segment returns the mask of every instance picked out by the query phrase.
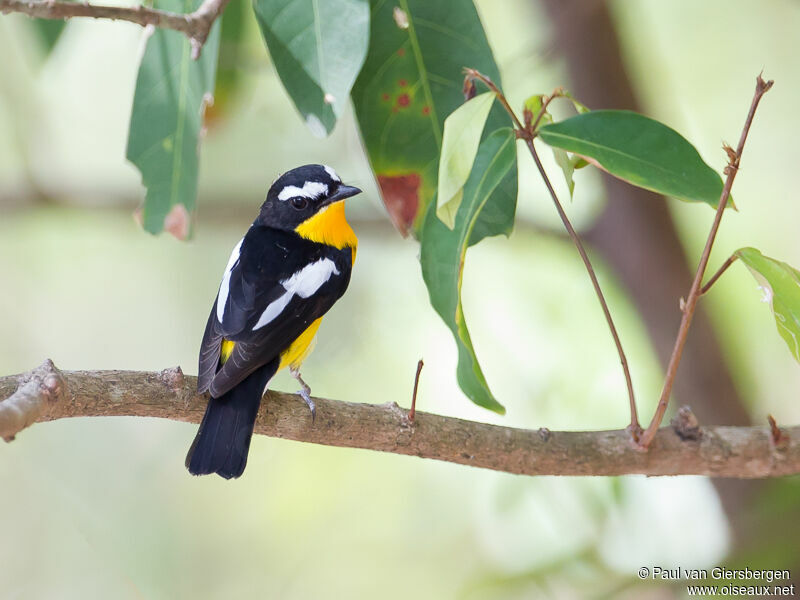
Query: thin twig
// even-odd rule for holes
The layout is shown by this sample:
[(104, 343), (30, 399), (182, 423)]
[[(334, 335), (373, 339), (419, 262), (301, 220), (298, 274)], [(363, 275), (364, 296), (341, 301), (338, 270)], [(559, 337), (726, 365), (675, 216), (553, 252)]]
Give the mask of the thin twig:
[(417, 365), (413, 389), (411, 407), (409, 411), (408, 416), (409, 421), (413, 423), (415, 419), (416, 413), (416, 402), (421, 371), (424, 364), (422, 359), (420, 359)]
[[(525, 475), (604, 476), (628, 474), (665, 475), (701, 475), (742, 478), (775, 477), (800, 473), (800, 426), (782, 428), (781, 446), (775, 446), (770, 427), (703, 427), (696, 439), (682, 439), (672, 427), (658, 431), (657, 447), (647, 454), (636, 449), (625, 430), (586, 432), (517, 429), (417, 411), (415, 427), (408, 427), (407, 413), (394, 403), (374, 404), (314, 398), (319, 417), (312, 427), (305, 403), (296, 395), (270, 391), (264, 398), (254, 429), (257, 434), (330, 446), (365, 449), (419, 457)], [(77, 417), (109, 416), (154, 417), (198, 424), (202, 420), (209, 397), (196, 394), (196, 377), (183, 375), (179, 367), (158, 372), (104, 371), (56, 371), (49, 361), (37, 370), (48, 390), (40, 404), (23, 415), (25, 424)], [(31, 374), (0, 377), (0, 408), (4, 406), (20, 387), (26, 386)], [(174, 473), (183, 472), (183, 455), (170, 456)], [(187, 447), (195, 432), (185, 429)], [(21, 435), (16, 443), (36, 442)], [(20, 431), (13, 427), (7, 431), (9, 438)], [(0, 429), (4, 428), (4, 413), (0, 409)]]
[(124, 7), (55, 0), (0, 0), (0, 14), (19, 13), (42, 19), (66, 19), (77, 17), (128, 21), (143, 26), (152, 25), (159, 28), (175, 30), (184, 34), (192, 43), (192, 58), (197, 59), (214, 23), (230, 0), (206, 0), (192, 13), (184, 14), (154, 9), (140, 5), (136, 7)]
[(701, 289), (699, 295), (702, 296), (706, 294), (714, 284), (729, 267), (738, 259), (738, 255), (733, 254), (725, 261), (717, 271), (710, 279)]
[[(560, 218), (579, 254), (586, 268), (599, 301), (616, 347), (622, 367), (626, 383), (629, 401), (630, 415), (630, 422), (628, 429), (632, 436), (637, 440), (641, 429), (638, 419), (632, 380), (626, 356), (623, 347), (606, 301), (592, 265), (580, 239), (563, 208), (541, 162), (533, 142), (534, 128), (527, 129), (519, 120), (502, 92), (488, 77), (473, 69), (465, 69), (466, 74), (482, 82), (494, 93), (516, 126), (518, 137), (524, 139), (532, 157), (543, 180)], [(556, 93), (544, 103), (535, 121), (538, 124), (550, 100), (556, 97)]]
[(713, 223), (697, 268), (693, 282), (682, 312), (682, 317), (672, 354), (669, 361), (663, 389), (652, 421), (640, 439), (638, 444), (643, 448), (647, 448), (652, 442), (665, 414), (689, 329), (701, 291), (701, 284), (721, 220), (729, 199), (732, 187), (738, 170), (746, 139), (759, 103), (762, 97), (773, 85), (773, 81), (764, 81), (760, 74), (757, 78), (756, 89), (735, 154), (729, 154), (729, 163), (725, 170), (727, 177), (720, 198)]

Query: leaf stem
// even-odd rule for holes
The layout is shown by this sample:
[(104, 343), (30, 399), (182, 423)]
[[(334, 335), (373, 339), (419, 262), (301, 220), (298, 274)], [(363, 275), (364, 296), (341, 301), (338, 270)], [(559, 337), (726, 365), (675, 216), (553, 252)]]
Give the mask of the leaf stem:
[[(711, 251), (721, 222), (722, 216), (729, 200), (731, 189), (735, 179), (746, 140), (757, 108), (762, 96), (772, 87), (774, 81), (764, 81), (759, 74), (754, 95), (735, 153), (727, 147), (729, 162), (725, 170), (727, 177), (720, 198), (716, 213), (685, 304), (681, 321), (672, 354), (669, 361), (664, 384), (653, 419), (639, 440), (639, 446), (644, 449), (648, 448), (655, 436), (665, 414), (690, 326), (695, 312), (697, 303), (702, 292), (701, 284), (710, 256)], [(709, 283), (708, 287), (715, 281), (716, 275)]]
[(721, 276), (738, 258), (737, 254), (733, 254), (725, 261), (717, 271), (710, 279), (701, 289), (699, 295), (702, 296), (706, 294), (710, 289), (713, 285)]
[[(559, 216), (568, 234), (576, 248), (585, 266), (602, 309), (616, 347), (625, 377), (629, 400), (630, 414), (630, 423), (627, 429), (637, 441), (641, 429), (638, 418), (632, 380), (626, 356), (623, 347), (606, 301), (593, 267), (581, 241), (564, 210), (546, 173), (533, 143), (535, 127), (526, 128), (519, 120), (502, 92), (488, 77), (473, 69), (464, 69), (467, 76), (477, 79), (483, 83), (494, 93), (516, 126), (518, 137), (524, 139), (532, 157), (545, 184)], [(545, 100), (535, 120), (535, 125), (539, 122), (550, 101), (559, 95), (555, 93)]]

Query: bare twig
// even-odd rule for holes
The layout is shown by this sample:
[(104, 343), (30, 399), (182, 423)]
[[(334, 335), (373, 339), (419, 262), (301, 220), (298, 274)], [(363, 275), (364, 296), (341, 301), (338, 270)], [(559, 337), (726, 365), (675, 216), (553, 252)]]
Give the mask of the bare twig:
[(421, 372), (424, 365), (422, 358), (418, 362), (416, 370), (414, 383), (412, 396), (411, 407), (409, 411), (408, 416), (409, 421), (413, 423), (415, 419), (416, 413), (416, 402), (420, 377)]
[(729, 199), (732, 186), (738, 170), (746, 139), (759, 103), (762, 97), (773, 85), (773, 81), (764, 81), (759, 74), (754, 95), (735, 153), (729, 153), (729, 163), (725, 170), (727, 177), (721, 194), (714, 221), (710, 231), (688, 296), (686, 300), (678, 333), (670, 360), (668, 364), (664, 385), (653, 419), (639, 441), (641, 448), (647, 448), (653, 440), (665, 414), (689, 329), (701, 292), (701, 284), (720, 223)]
[(66, 19), (77, 17), (128, 21), (143, 26), (152, 25), (156, 27), (178, 31), (186, 35), (192, 46), (192, 58), (197, 59), (214, 23), (230, 0), (205, 0), (193, 13), (183, 14), (149, 8), (142, 5), (135, 7), (123, 7), (91, 4), (84, 2), (69, 2), (57, 0), (0, 0), (0, 14), (21, 13), (37, 18), (50, 19)]
[(706, 295), (711, 288), (714, 284), (721, 276), (737, 259), (738, 255), (734, 254), (729, 257), (726, 260), (717, 271), (704, 286), (700, 289), (700, 296)]
[[(642, 453), (631, 442), (626, 430), (594, 432), (561, 432), (512, 428), (417, 412), (415, 426), (408, 427), (407, 413), (392, 403), (374, 405), (315, 398), (318, 414), (315, 426), (309, 422), (305, 403), (293, 394), (267, 392), (254, 430), (259, 434), (332, 446), (358, 448), (422, 457), (523, 475), (585, 475), (606, 476), (636, 473), (651, 475), (677, 475), (690, 474), (740, 478), (771, 477), (800, 473), (800, 427), (783, 427), (781, 447), (775, 447), (770, 427), (707, 427), (694, 439), (683, 439), (671, 428), (660, 429), (650, 452)], [(0, 377), (0, 428), (12, 436), (20, 430), (20, 425), (74, 417), (109, 416), (155, 417), (199, 424), (209, 398), (196, 394), (196, 377), (184, 376), (178, 367), (160, 372), (94, 371), (58, 372), (49, 361), (32, 374)], [(39, 376), (50, 391), (41, 395), (37, 408), (22, 408), (23, 421), (8, 418), (7, 402), (16, 403), (27, 381)], [(176, 470), (182, 463), (182, 456), (175, 456)], [(187, 430), (187, 445), (194, 433)]]
[[(632, 380), (626, 356), (608, 306), (592, 265), (580, 239), (564, 210), (546, 173), (533, 143), (535, 125), (528, 128), (519, 120), (502, 92), (488, 77), (473, 69), (465, 69), (466, 75), (482, 82), (493, 92), (511, 118), (515, 126), (519, 138), (524, 139), (532, 157), (543, 180), (561, 220), (583, 261), (602, 309), (616, 347), (622, 367), (626, 383), (628, 395), (630, 412), (630, 422), (628, 430), (636, 441), (641, 430), (638, 418)], [(538, 124), (551, 100), (563, 94), (557, 90), (544, 102), (533, 124)]]
[(775, 419), (771, 414), (767, 414), (767, 418), (771, 433), (772, 441), (776, 448), (784, 448), (788, 441), (787, 437), (777, 424)]

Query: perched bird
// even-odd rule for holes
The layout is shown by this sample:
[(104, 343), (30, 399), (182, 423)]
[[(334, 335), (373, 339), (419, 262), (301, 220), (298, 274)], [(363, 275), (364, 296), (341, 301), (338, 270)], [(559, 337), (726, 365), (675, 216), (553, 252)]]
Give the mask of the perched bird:
[(356, 252), (357, 238), (346, 220), (343, 200), (361, 192), (358, 188), (344, 185), (334, 170), (327, 166), (313, 164), (298, 167), (280, 176), (272, 185), (256, 219), (232, 252), (206, 326), (199, 357), (198, 393), (209, 392), (211, 397), (201, 424), (186, 459), (186, 467), (194, 475), (216, 473), (227, 479), (239, 477), (244, 471), (256, 417), (263, 393), (269, 381), (280, 368), (288, 367), (301, 386), (300, 393), (314, 416), (315, 410), (309, 388), (301, 378), (299, 368), (309, 352), (323, 316), (344, 293), (348, 285)]

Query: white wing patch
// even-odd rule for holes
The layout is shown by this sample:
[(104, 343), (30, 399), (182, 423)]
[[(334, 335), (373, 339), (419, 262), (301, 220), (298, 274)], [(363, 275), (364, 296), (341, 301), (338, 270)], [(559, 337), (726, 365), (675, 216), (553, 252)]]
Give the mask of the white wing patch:
[(326, 184), (314, 181), (306, 181), (302, 188), (292, 185), (285, 186), (278, 195), (278, 199), (284, 201), (290, 198), (300, 196), (310, 199), (314, 199), (324, 194), (328, 194), (328, 187)]
[(337, 182), (341, 182), (341, 179), (335, 171), (334, 169), (329, 166), (325, 165), (322, 165), (324, 169), (331, 178), (332, 180)]
[(330, 279), (331, 275), (336, 275), (340, 273), (332, 259), (325, 258), (309, 264), (280, 283), (287, 290), (278, 298), (269, 304), (262, 314), (257, 323), (252, 327), (254, 331), (266, 325), (280, 315), (295, 295), (306, 299), (318, 291), (320, 287)]
[(220, 287), (218, 295), (216, 311), (218, 320), (221, 324), (223, 321), (224, 311), (229, 293), (229, 289), (231, 273), (234, 266), (239, 259), (241, 246), (243, 242), (244, 238), (242, 238), (233, 249), (226, 267)]

